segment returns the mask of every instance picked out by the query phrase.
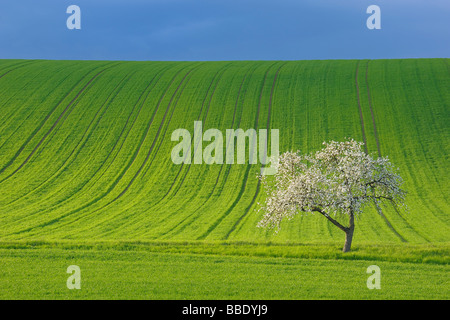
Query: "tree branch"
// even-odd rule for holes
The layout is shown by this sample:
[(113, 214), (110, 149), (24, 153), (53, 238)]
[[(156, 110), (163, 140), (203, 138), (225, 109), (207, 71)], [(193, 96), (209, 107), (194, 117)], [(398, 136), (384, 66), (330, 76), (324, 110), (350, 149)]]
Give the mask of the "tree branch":
[(347, 233), (349, 229), (349, 228), (346, 227), (342, 225), (330, 216), (325, 212), (319, 208), (313, 208), (312, 210), (320, 213), (324, 216), (331, 222), (336, 226), (343, 231)]
[(392, 201), (393, 201), (393, 198), (392, 197), (382, 196), (371, 196), (371, 198), (376, 199), (386, 199)]
[(355, 196), (354, 199), (362, 199), (367, 198), (376, 200), (374, 199), (384, 199), (392, 201), (393, 201), (395, 200), (391, 197), (385, 196), (371, 196), (366, 194), (363, 196)]

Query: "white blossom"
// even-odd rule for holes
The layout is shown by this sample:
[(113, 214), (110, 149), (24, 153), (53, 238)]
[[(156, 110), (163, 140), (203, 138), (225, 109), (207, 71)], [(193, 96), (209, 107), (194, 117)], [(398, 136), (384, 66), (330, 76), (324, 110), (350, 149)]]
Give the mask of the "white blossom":
[[(387, 200), (395, 204), (403, 204), (405, 193), (401, 188), (402, 178), (387, 157), (374, 158), (363, 151), (363, 143), (350, 139), (342, 142), (331, 141), (323, 143), (325, 147), (317, 152), (303, 155), (299, 152), (286, 152), (280, 156), (276, 164), (277, 170), (273, 177), (259, 176), (267, 194), (265, 201), (260, 208), (264, 213), (263, 219), (259, 222), (258, 226), (279, 229), (281, 221), (285, 218), (289, 219), (301, 212), (311, 213), (319, 212), (344, 231), (353, 235), (353, 217), (359, 215), (367, 204)], [(350, 218), (348, 226), (344, 226), (331, 217), (337, 215), (345, 215)]]

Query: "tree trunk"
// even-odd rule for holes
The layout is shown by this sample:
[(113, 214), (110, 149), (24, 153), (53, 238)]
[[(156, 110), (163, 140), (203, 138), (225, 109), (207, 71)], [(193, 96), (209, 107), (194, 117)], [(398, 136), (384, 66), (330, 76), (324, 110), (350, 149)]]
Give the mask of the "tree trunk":
[(352, 241), (354, 230), (354, 216), (352, 211), (350, 214), (349, 222), (349, 226), (345, 232), (346, 232), (346, 234), (345, 243), (343, 248), (343, 252), (349, 252), (351, 248)]

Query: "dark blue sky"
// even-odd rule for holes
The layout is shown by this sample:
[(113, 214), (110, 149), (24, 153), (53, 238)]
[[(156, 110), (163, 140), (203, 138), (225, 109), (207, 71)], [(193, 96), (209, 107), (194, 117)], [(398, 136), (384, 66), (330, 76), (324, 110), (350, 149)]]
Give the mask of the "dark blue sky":
[[(0, 5), (0, 58), (58, 59), (123, 60), (266, 60), (414, 58), (449, 57), (450, 47), (450, 0), (444, 0), (276, 0), (122, 0), (1, 0)], [(81, 7), (81, 30), (70, 30), (66, 28), (67, 7), (73, 4)], [(367, 7), (374, 4), (381, 8), (381, 30), (370, 30), (366, 27)]]

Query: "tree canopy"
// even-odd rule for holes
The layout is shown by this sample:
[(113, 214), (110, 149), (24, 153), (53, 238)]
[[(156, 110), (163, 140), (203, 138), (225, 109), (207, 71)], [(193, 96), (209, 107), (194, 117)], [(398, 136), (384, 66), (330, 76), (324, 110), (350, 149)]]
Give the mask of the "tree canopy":
[[(349, 251), (353, 235), (355, 217), (363, 212), (366, 205), (373, 202), (378, 206), (379, 201), (389, 201), (396, 205), (404, 203), (404, 197), (406, 193), (401, 187), (403, 181), (398, 172), (387, 157), (379, 157), (375, 158), (363, 151), (363, 143), (350, 139), (342, 142), (331, 141), (323, 143), (324, 147), (316, 152), (308, 154), (302, 154), (298, 152), (287, 152), (281, 155), (276, 163), (277, 171), (273, 177), (259, 176), (267, 193), (266, 201), (260, 206), (264, 215), (258, 226), (279, 229), (281, 221), (285, 218), (290, 219), (301, 212), (312, 213), (317, 212), (323, 215), (332, 223), (346, 233), (346, 244), (343, 251)], [(339, 215), (349, 216), (349, 225), (344, 225), (335, 218)]]

